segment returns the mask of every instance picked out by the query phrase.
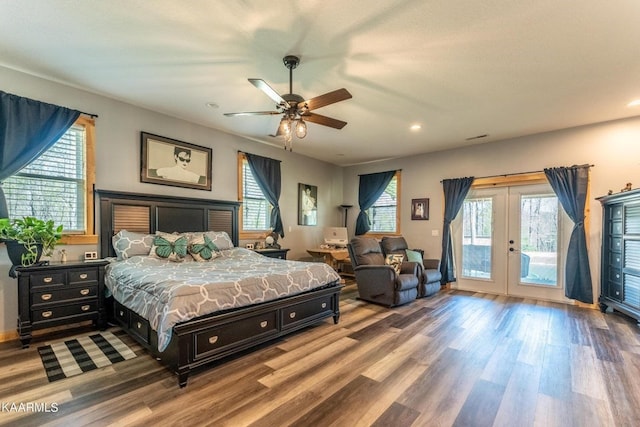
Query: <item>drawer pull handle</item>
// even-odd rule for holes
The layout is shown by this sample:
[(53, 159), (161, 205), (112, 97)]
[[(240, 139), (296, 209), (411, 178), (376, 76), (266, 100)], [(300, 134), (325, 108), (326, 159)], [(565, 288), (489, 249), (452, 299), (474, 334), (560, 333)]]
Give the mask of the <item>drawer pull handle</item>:
[(213, 344), (217, 342), (218, 338), (218, 336), (211, 336), (210, 338), (209, 336), (208, 342), (211, 344)]
[(142, 328), (142, 326), (141, 322), (137, 322), (136, 325), (137, 328), (140, 329)]
[(83, 274), (80, 274), (80, 278), (82, 279), (86, 279), (88, 276), (89, 275), (85, 273), (81, 273)]
[(618, 291), (616, 291), (616, 295), (619, 295), (621, 293)]
[(41, 299), (46, 301), (51, 299), (52, 298), (52, 294), (43, 294), (42, 296), (41, 294)]
[(327, 303), (325, 302), (324, 301), (321, 305), (321, 309), (322, 307), (323, 309), (327, 307)]
[(90, 305), (83, 305), (82, 307), (81, 305), (81, 310), (84, 311), (88, 311), (90, 309)]
[(42, 313), (42, 317), (45, 318), (51, 317), (53, 313), (51, 312), (53, 311), (46, 311)]
[(81, 295), (85, 296), (89, 294), (90, 290), (88, 289), (82, 289), (80, 292)]
[(266, 321), (261, 321), (260, 323), (260, 327), (263, 328), (265, 328), (268, 324), (268, 322)]
[(621, 276), (618, 274), (616, 274), (616, 278), (619, 278)]
[(296, 312), (291, 312), (289, 315), (290, 318), (292, 319), (296, 317)]
[(124, 313), (121, 309), (119, 312), (119, 316), (122, 317), (123, 317)]
[(51, 277), (45, 277), (43, 280), (44, 283), (49, 283), (53, 281), (53, 278)]

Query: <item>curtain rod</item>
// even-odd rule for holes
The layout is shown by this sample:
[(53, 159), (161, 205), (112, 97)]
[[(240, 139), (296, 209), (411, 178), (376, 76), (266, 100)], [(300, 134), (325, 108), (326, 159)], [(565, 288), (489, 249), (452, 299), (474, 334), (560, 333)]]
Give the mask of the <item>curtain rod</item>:
[(82, 114), (88, 116), (91, 118), (96, 118), (100, 117), (96, 114), (83, 112), (84, 111), (75, 110), (78, 111), (79, 111), (81, 115)]
[(391, 172), (391, 171), (395, 172), (402, 171), (401, 167), (400, 169), (390, 170), (389, 171), (375, 172), (364, 174), (360, 174), (357, 176), (370, 175), (380, 173)]
[[(485, 176), (477, 177), (473, 177), (475, 181), (475, 179), (482, 179), (491, 178), (504, 177), (529, 174), (537, 173), (541, 173), (545, 171), (543, 170), (537, 170), (535, 171), (520, 172), (514, 173), (504, 174), (500, 174)], [(592, 164), (586, 164), (584, 165), (574, 165), (570, 167), (593, 167), (596, 165)], [(439, 182), (441, 183), (444, 181), (442, 180)]]

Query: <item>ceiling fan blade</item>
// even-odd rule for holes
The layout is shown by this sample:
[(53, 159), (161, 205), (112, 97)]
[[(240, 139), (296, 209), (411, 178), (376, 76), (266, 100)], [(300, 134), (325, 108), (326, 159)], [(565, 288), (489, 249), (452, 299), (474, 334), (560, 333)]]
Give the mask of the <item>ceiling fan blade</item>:
[(301, 116), (305, 122), (306, 121), (326, 126), (338, 129), (342, 129), (343, 127), (347, 125), (347, 122), (316, 114), (312, 113), (307, 113)]
[(304, 105), (308, 111), (320, 108), (325, 106), (331, 104), (352, 98), (352, 96), (346, 89), (342, 88), (310, 99), (303, 102)]
[(224, 113), (225, 116), (240, 116), (259, 115), (278, 115), (283, 113), (276, 111), (260, 111), (258, 112), (246, 112), (228, 113)]
[(289, 104), (272, 88), (262, 79), (254, 79), (250, 78), (247, 80), (256, 87), (261, 90), (275, 102), (280, 106), (284, 108), (288, 108)]

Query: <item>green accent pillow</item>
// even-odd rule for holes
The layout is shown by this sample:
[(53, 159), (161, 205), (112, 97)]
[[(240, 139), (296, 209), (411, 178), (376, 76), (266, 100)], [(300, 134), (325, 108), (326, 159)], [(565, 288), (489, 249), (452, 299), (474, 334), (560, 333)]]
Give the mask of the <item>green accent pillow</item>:
[(421, 253), (417, 251), (416, 251), (408, 249), (405, 250), (407, 259), (408, 262), (414, 262), (418, 263), (423, 267), (424, 267), (423, 263), (423, 259)]
[(206, 234), (201, 234), (193, 237), (189, 242), (188, 249), (189, 253), (195, 260), (199, 262), (208, 261), (218, 257), (219, 253), (219, 249), (213, 242)]
[(187, 254), (188, 241), (186, 237), (181, 235), (157, 232), (155, 237), (153, 246), (149, 255), (164, 259), (168, 259), (169, 261), (180, 262), (184, 261)]

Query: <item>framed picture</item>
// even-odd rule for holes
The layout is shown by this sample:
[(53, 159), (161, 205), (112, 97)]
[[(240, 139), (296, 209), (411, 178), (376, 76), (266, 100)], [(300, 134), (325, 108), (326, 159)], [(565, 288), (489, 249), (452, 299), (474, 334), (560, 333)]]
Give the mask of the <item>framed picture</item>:
[(306, 225), (313, 226), (317, 225), (317, 186), (299, 183), (298, 218), (298, 225)]
[(194, 189), (211, 190), (212, 186), (212, 149), (144, 132), (141, 132), (141, 182), (174, 186)]
[(429, 220), (429, 198), (421, 198), (419, 199), (412, 199), (411, 212), (411, 220)]

